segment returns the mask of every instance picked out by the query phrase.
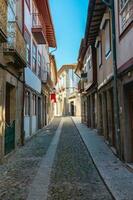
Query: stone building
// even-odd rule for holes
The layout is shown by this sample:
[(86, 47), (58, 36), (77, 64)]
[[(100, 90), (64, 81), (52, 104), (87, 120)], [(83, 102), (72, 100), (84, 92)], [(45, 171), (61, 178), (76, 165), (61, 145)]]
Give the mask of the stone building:
[(56, 107), (55, 115), (60, 116), (70, 116), (68, 115), (76, 116), (80, 116), (81, 114), (81, 105), (80, 96), (78, 93), (78, 82), (79, 78), (75, 73), (76, 66), (75, 64), (72, 64), (68, 65), (63, 65), (58, 72), (58, 81), (56, 87), (57, 100)]
[[(133, 3), (131, 0), (127, 1), (114, 1), (114, 10), (111, 3), (109, 6), (106, 1), (98, 0), (94, 1), (90, 0), (89, 4), (85, 35), (80, 48), (77, 68), (76, 72), (82, 77), (79, 83), (79, 88), (82, 98), (82, 121), (90, 127), (98, 129), (100, 134), (104, 136), (105, 140), (110, 146), (114, 153), (119, 153), (119, 157), (127, 162), (132, 162), (133, 156), (133, 144), (132, 140), (133, 132), (133, 109), (133, 102), (132, 98), (133, 82), (133, 47), (132, 43), (133, 29), (132, 23), (133, 17)], [(91, 88), (86, 90), (86, 85), (88, 82), (92, 84), (93, 81), (95, 83), (93, 88), (95, 92), (95, 95), (89, 98), (88, 97), (91, 93)], [(117, 116), (115, 110), (117, 96), (118, 96), (118, 114)], [(117, 123), (120, 123), (120, 129), (116, 129)], [(111, 13), (115, 12), (115, 20)], [(89, 59), (91, 56), (93, 61), (89, 63)], [(115, 88), (119, 93), (116, 97)], [(88, 61), (87, 73), (86, 75), (86, 65)], [(94, 77), (92, 82), (92, 68)], [(115, 41), (112, 36), (115, 32)], [(115, 87), (115, 76), (117, 80)], [(115, 23), (115, 27), (112, 26), (113, 22)], [(115, 58), (115, 49), (116, 51), (116, 61)], [(119, 131), (119, 137), (117, 136)]]
[(118, 1), (115, 1), (115, 16), (116, 22), (115, 20), (116, 26), (116, 42), (117, 56), (118, 78), (119, 103), (120, 119), (121, 141), (121, 151), (123, 159), (127, 162), (129, 162), (133, 163), (133, 40), (133, 1), (131, 0), (127, 1), (123, 1), (121, 0), (119, 4), (118, 5)]
[[(113, 85), (113, 65), (112, 42), (112, 18), (110, 10), (103, 2), (102, 0), (101, 1), (95, 0), (97, 1), (90, 1), (88, 9), (88, 16), (86, 25), (85, 40), (85, 48), (82, 60), (82, 69), (84, 74), (86, 71), (85, 66), (88, 61), (87, 67), (88, 67), (87, 71), (88, 73), (87, 77), (87, 81), (91, 87), (86, 91), (86, 84), (83, 79), (84, 84), (83, 91), (86, 101), (83, 106), (84, 106), (83, 112), (86, 111), (84, 119), (88, 126), (93, 128), (97, 128), (100, 134), (104, 136), (107, 141), (110, 145), (113, 151), (116, 152), (117, 147), (116, 144), (115, 128), (114, 121), (114, 108)], [(91, 62), (90, 57), (92, 60)], [(79, 56), (80, 59), (80, 53)], [(87, 60), (86, 58), (87, 55)]]
[(54, 112), (54, 107), (55, 109), (54, 104), (56, 102), (52, 102), (51, 97), (51, 93), (52, 95), (55, 91), (55, 86), (57, 82), (57, 70), (55, 57), (52, 55), (49, 56), (50, 62), (50, 66), (49, 71), (44, 71), (42, 74), (42, 87), (43, 103), (43, 126), (48, 125), (46, 124), (50, 123), (53, 118), (55, 113)]
[(96, 128), (97, 126), (97, 75), (96, 56), (96, 51), (93, 45), (86, 45), (86, 39), (82, 39), (80, 48), (78, 60), (78, 64), (76, 69), (76, 73), (77, 73), (80, 78), (81, 76), (81, 80), (79, 83), (79, 88), (78, 86), (79, 92), (81, 95), (82, 102), (81, 104), (82, 122), (88, 124), (86, 125), (92, 128)]
[(6, 155), (16, 148), (20, 144), (22, 139), (23, 125), (23, 110), (24, 100), (23, 96), (24, 80), (23, 71), (24, 73), (24, 67), (26, 67), (26, 43), (23, 36), (22, 31), (23, 33), (22, 24), (22, 11), (23, 13), (22, 5), (20, 1), (10, 0), (7, 3), (5, 0), (1, 0), (0, 3), (0, 61), (0, 160), (2, 161), (5, 155)]
[[(33, 135), (37, 130), (41, 128), (49, 122), (53, 114), (51, 110), (53, 106), (51, 103), (48, 111), (44, 101), (49, 102), (50, 92), (48, 94), (48, 100), (44, 98), (43, 91), (47, 92), (44, 85), (51, 81), (50, 89), (56, 86), (55, 85), (57, 76), (55, 58), (49, 52), (49, 47), (56, 48), (56, 43), (54, 30), (50, 13), (49, 4), (47, 0), (21, 0), (23, 1), (10, 0), (6, 1), (2, 0), (0, 2), (0, 160), (3, 160), (4, 156), (11, 152), (20, 144), (24, 144), (24, 139), (26, 139)], [(44, 83), (44, 76), (47, 75)], [(49, 119), (46, 120), (44, 116)]]
[(25, 138), (32, 136), (36, 131), (49, 123), (50, 119), (50, 99), (49, 101), (51, 86), (53, 89), (54, 85), (51, 79), (51, 70), (49, 52), (49, 47), (56, 48), (56, 42), (55, 37), (54, 30), (51, 17), (50, 12), (49, 4), (47, 0), (34, 0), (30, 1), (28, 0), (24, 0), (24, 34), (27, 46), (26, 45), (27, 57), (27, 67), (25, 70), (25, 109), (24, 124)]

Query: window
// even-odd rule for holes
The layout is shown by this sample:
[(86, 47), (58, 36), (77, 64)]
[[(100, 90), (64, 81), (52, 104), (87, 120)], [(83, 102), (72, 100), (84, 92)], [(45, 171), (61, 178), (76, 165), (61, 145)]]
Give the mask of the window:
[(38, 77), (41, 78), (41, 55), (38, 51)]
[(111, 32), (110, 21), (108, 20), (106, 21), (105, 30), (105, 56), (107, 57), (109, 54), (111, 50)]
[(32, 115), (36, 115), (36, 95), (34, 94), (32, 94)]
[(122, 33), (133, 20), (133, 1), (131, 0), (120, 0), (120, 32)]
[[(9, 0), (8, 3), (8, 4), (7, 19), (8, 17), (7, 21), (9, 22), (11, 22), (15, 21), (16, 13), (16, 4), (15, 0)], [(7, 28), (8, 28), (8, 27), (7, 26)]]
[(25, 0), (28, 8), (30, 11), (30, 0)]
[(101, 67), (102, 65), (102, 45), (101, 41), (98, 42), (97, 51), (97, 55), (98, 67)]
[(74, 81), (74, 72), (72, 68), (72, 81)]
[(24, 35), (26, 42), (26, 59), (28, 64), (30, 65), (31, 63), (31, 39), (30, 35), (27, 30), (25, 30)]
[(123, 8), (128, 0), (121, 0), (120, 2), (121, 10)]
[(25, 94), (25, 116), (30, 116), (30, 92), (26, 91)]
[(32, 68), (33, 72), (37, 73), (35, 72), (37, 72), (37, 48), (35, 44), (34, 43), (33, 41), (32, 52)]

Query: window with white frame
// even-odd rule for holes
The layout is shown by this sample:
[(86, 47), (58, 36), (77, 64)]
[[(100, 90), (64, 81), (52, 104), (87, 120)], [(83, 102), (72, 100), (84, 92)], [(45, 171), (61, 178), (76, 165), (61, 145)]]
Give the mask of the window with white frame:
[(16, 0), (8, 0), (8, 13), (7, 11), (8, 15), (8, 22), (12, 22), (15, 21), (16, 13)]
[(120, 14), (119, 12), (120, 16), (120, 33), (122, 33), (133, 20), (133, 0), (119, 0), (120, 2)]
[(29, 10), (30, 10), (30, 0), (25, 0), (26, 3)]
[(35, 72), (36, 74), (37, 70), (37, 48), (34, 42), (33, 41), (32, 48), (32, 68), (33, 72)]
[(105, 56), (107, 57), (111, 51), (111, 33), (110, 20), (107, 20), (106, 22), (104, 32), (105, 30)]
[(39, 51), (38, 53), (38, 77), (41, 78), (41, 66), (42, 60), (41, 62), (42, 58), (41, 60), (41, 55)]
[(124, 7), (128, 0), (120, 0), (120, 3), (121, 9)]
[(31, 62), (31, 37), (28, 31), (25, 29), (24, 35), (26, 42), (26, 56), (27, 62), (30, 66)]

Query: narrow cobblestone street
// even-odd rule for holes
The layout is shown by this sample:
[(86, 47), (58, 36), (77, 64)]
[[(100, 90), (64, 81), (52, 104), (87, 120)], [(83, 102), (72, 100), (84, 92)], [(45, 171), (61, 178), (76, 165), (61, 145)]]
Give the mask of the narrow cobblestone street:
[(79, 134), (77, 129), (74, 124), (71, 118), (65, 118), (65, 122), (63, 126), (59, 144), (58, 145), (56, 156), (53, 167), (51, 178), (51, 183), (49, 189), (48, 200), (103, 200), (111, 200), (112, 198), (100, 177), (90, 157), (89, 153), (86, 148)]
[(50, 143), (59, 124), (60, 120), (60, 118), (56, 118), (56, 120), (55, 118), (50, 126), (49, 126), (44, 130), (43, 130), (27, 142), (25, 146), (19, 149), (8, 159), (7, 160), (5, 164), (1, 165), (0, 166), (0, 200), (26, 200), (29, 190), (30, 185), (32, 182), (38, 170), (42, 158), (46, 153)]
[[(71, 118), (67, 117), (63, 119), (63, 126), (61, 130), (61, 134), (57, 148), (55, 159), (53, 164), (48, 193), (48, 200), (69, 200), (67, 199), (76, 200), (110, 200), (113, 198), (111, 196), (99, 175), (83, 142), (79, 135), (78, 131)], [(19, 149), (9, 158), (5, 164), (0, 166), (0, 200), (26, 200), (28, 196), (30, 188), (34, 179), (37, 175), (38, 170), (43, 157), (45, 158), (45, 154), (46, 154), (54, 135), (56, 130), (59, 125), (61, 118), (55, 118), (52, 123), (47, 129), (43, 130), (27, 142), (25, 146)], [(43, 199), (38, 196), (34, 199)], [(44, 184), (45, 186), (45, 179)]]

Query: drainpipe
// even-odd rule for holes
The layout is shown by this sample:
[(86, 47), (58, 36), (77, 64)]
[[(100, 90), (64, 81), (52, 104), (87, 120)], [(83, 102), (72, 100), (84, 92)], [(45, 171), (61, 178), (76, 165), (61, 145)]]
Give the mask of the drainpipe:
[[(25, 135), (24, 126), (24, 109), (25, 95), (25, 68), (23, 68), (23, 95), (22, 99), (23, 97), (22, 102), (22, 108), (21, 123), (21, 145), (24, 146)], [(24, 0), (22, 0), (22, 33), (24, 37)]]
[(117, 60), (116, 43), (116, 39), (115, 22), (115, 9), (114, 0), (102, 0), (111, 11), (112, 17), (112, 40), (113, 56), (113, 69), (114, 77), (113, 86), (114, 102), (114, 109), (115, 125), (115, 134), (117, 146), (117, 153), (120, 159), (122, 159), (121, 150), (121, 144), (120, 127), (120, 123), (119, 106), (118, 92), (117, 79)]
[(24, 146), (25, 135), (24, 126), (24, 109), (25, 95), (25, 69), (23, 69), (23, 93), (22, 106), (22, 114), (21, 119), (22, 117), (21, 122), (22, 122), (21, 125), (21, 145)]

